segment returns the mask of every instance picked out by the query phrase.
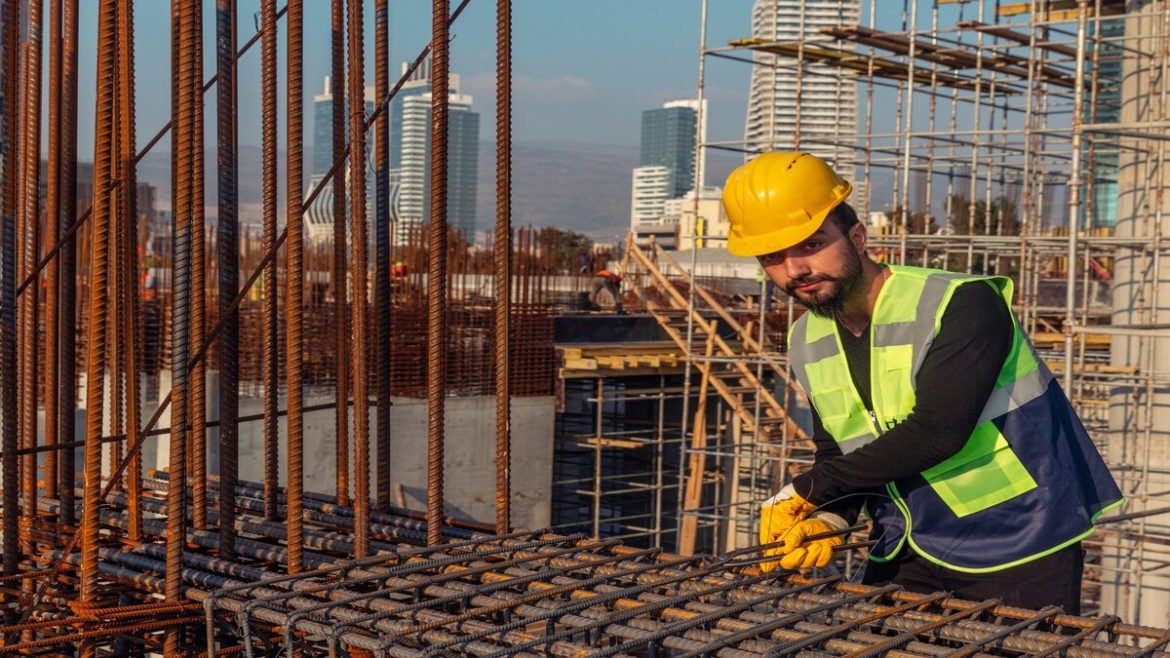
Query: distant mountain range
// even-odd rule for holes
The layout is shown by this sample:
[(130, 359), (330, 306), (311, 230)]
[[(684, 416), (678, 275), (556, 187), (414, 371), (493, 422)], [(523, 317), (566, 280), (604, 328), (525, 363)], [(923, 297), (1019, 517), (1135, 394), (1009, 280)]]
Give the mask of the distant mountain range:
[[(570, 142), (514, 142), (512, 157), (512, 220), (514, 226), (554, 226), (583, 233), (598, 241), (614, 242), (621, 239), (629, 225), (632, 169), (638, 165), (639, 150), (636, 146), (591, 144)], [(262, 153), (259, 147), (243, 146), (239, 149), (241, 221), (260, 222), (262, 215)], [(480, 231), (491, 230), (495, 214), (495, 146), (484, 141), (480, 146), (478, 167), (477, 222)], [(138, 167), (139, 179), (158, 186), (158, 201), (161, 208), (170, 208), (171, 155), (165, 151), (146, 155)], [(743, 159), (737, 154), (712, 151), (708, 159), (708, 180), (720, 182)], [(205, 160), (206, 191), (205, 200), (209, 216), (215, 214), (217, 177), (216, 150), (209, 147)], [(278, 180), (279, 194), (283, 196), (285, 187), (285, 153), (280, 151)]]
[[(524, 142), (512, 144), (512, 217), (514, 225), (554, 226), (582, 233), (598, 241), (613, 242), (621, 240), (629, 226), (632, 177), (632, 169), (639, 164), (639, 148), (634, 146), (589, 144), (569, 142)], [(494, 220), (495, 196), (495, 149), (492, 143), (481, 143), (478, 171), (477, 219), (481, 230), (490, 229)], [(711, 151), (708, 157), (708, 181), (721, 181), (743, 160), (739, 154)]]

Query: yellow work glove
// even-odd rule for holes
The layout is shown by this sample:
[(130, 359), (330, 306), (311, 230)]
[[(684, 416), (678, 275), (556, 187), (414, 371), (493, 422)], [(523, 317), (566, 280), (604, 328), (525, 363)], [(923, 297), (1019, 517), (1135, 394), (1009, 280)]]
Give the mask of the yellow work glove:
[[(840, 535), (821, 539), (807, 540), (810, 536), (837, 531), (843, 529), (843, 520), (831, 514), (826, 514), (808, 518), (795, 524), (783, 538), (783, 545), (777, 549), (779, 555), (783, 556), (779, 563), (782, 568), (788, 570), (804, 569), (827, 566), (832, 560), (834, 548), (844, 543), (844, 538)], [(836, 521), (841, 521), (840, 527)]]
[[(815, 510), (815, 506), (810, 503), (794, 492), (791, 487), (787, 487), (762, 505), (759, 527), (759, 541), (761, 545), (780, 541), (791, 528)], [(767, 562), (760, 565), (765, 572), (769, 572), (775, 568), (776, 562)], [(779, 555), (780, 546), (763, 551), (764, 556)]]

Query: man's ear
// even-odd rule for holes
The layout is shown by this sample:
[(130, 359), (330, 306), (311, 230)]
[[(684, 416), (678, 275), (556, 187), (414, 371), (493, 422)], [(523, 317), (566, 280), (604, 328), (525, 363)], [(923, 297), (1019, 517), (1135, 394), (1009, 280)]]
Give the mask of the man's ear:
[(864, 224), (858, 222), (851, 227), (849, 231), (849, 238), (856, 250), (860, 254), (864, 254), (868, 240), (867, 230)]

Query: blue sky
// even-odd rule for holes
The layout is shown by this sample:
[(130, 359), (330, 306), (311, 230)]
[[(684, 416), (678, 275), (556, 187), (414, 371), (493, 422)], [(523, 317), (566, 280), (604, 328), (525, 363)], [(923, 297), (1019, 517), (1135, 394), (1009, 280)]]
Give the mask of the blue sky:
[[(514, 139), (524, 141), (554, 140), (637, 146), (641, 111), (673, 98), (694, 97), (698, 72), (700, 0), (515, 0), (513, 10), (513, 85)], [(139, 144), (143, 144), (170, 118), (169, 1), (135, 2)], [(483, 115), (481, 134), (486, 141), (494, 138), (495, 1), (473, 0), (452, 29), (452, 70), (462, 75), (464, 91), (474, 96), (476, 109)], [(741, 135), (749, 65), (709, 60), (707, 96), (710, 100), (710, 139), (733, 139)], [(397, 76), (402, 61), (413, 59), (430, 37), (430, 3), (425, 0), (390, 0), (391, 74)], [(329, 69), (329, 3), (325, 0), (306, 0), (305, 71), (306, 108)], [(93, 63), (97, 3), (82, 2), (80, 156), (92, 153)], [(240, 64), (240, 137), (243, 144), (260, 144), (260, 51), (257, 45)], [(750, 0), (713, 0), (709, 16), (708, 44), (716, 45), (750, 34)], [(206, 76), (214, 72), (214, 0), (204, 0)], [(253, 15), (259, 8), (259, 0), (239, 0), (239, 39), (242, 44), (255, 30)], [(373, 0), (366, 0), (366, 78), (373, 83)], [(279, 50), (282, 68), (284, 52), (282, 20)], [(209, 108), (208, 129), (214, 126), (214, 112)], [(170, 150), (165, 140), (158, 149)]]

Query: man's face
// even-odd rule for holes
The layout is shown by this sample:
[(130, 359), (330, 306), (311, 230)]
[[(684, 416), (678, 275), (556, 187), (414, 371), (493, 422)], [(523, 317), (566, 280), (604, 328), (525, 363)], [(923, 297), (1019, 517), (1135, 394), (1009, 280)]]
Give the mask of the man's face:
[(821, 227), (806, 240), (792, 247), (759, 257), (759, 262), (772, 281), (818, 316), (832, 318), (840, 313), (847, 297), (857, 286), (862, 277), (860, 254), (865, 244), (864, 229), (857, 223), (846, 233), (842, 232), (836, 221), (829, 219), (822, 223)]

